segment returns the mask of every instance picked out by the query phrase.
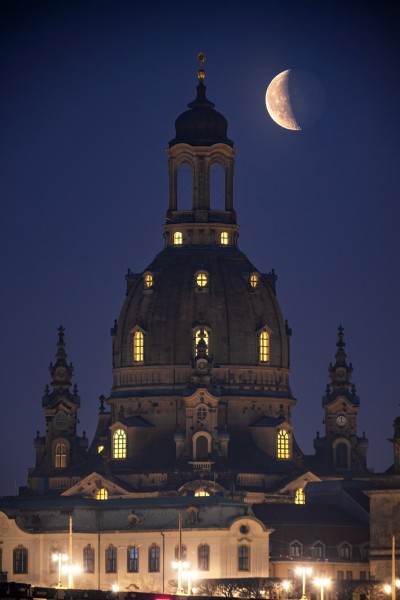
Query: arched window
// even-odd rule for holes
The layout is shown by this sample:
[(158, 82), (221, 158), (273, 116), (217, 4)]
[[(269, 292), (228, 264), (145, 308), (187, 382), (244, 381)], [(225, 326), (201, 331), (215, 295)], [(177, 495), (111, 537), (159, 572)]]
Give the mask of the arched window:
[(195, 449), (196, 455), (195, 460), (200, 461), (206, 461), (208, 458), (209, 451), (209, 446), (207, 437), (204, 435), (199, 435), (196, 439), (196, 444)]
[(113, 435), (113, 458), (118, 459), (125, 459), (127, 454), (127, 443), (126, 432), (122, 429), (117, 429)]
[(229, 236), (228, 232), (224, 232), (226, 231), (222, 232), (221, 233), (220, 241), (221, 245), (228, 245), (229, 243)]
[(263, 363), (267, 363), (269, 360), (269, 333), (266, 331), (262, 331), (259, 336), (259, 361)]
[(219, 162), (215, 162), (211, 165), (210, 172), (210, 208), (213, 210), (218, 210), (225, 211), (225, 170), (223, 165)]
[(97, 491), (96, 495), (96, 499), (99, 500), (107, 500), (108, 498), (108, 492), (105, 488), (101, 488)]
[(195, 491), (194, 496), (199, 497), (211, 496), (210, 495), (210, 493), (206, 490), (203, 488), (199, 488)]
[(67, 466), (67, 444), (64, 442), (60, 441), (56, 443), (55, 450), (54, 464), (55, 468), (66, 468)]
[(142, 332), (137, 330), (134, 334), (133, 345), (133, 356), (134, 362), (143, 362), (144, 360), (144, 336)]
[(180, 232), (174, 232), (173, 241), (174, 245), (182, 245), (183, 241), (182, 233)]
[(295, 499), (295, 504), (305, 504), (306, 498), (305, 500), (305, 496), (304, 489), (301, 487), (296, 490)]
[(288, 431), (284, 429), (279, 429), (277, 436), (277, 459), (286, 459), (290, 458), (290, 436)]
[(181, 560), (186, 561), (187, 559), (187, 549), (186, 545), (182, 544), (181, 547), (181, 555), (179, 558), (179, 546), (178, 544), (175, 548), (175, 559), (176, 561)]
[(149, 555), (148, 568), (149, 572), (159, 572), (160, 570), (160, 549), (158, 545), (154, 544), (149, 548)]
[(149, 273), (146, 273), (144, 276), (144, 285), (145, 289), (151, 289), (153, 286), (154, 282), (153, 275)]
[(345, 468), (345, 469), (349, 467), (348, 462), (348, 449), (346, 444), (342, 442), (341, 442), (336, 445), (336, 467), (339, 468)]
[(203, 288), (207, 286), (208, 284), (208, 277), (207, 273), (203, 272), (199, 272), (196, 276), (196, 284), (199, 288)]
[(209, 335), (208, 331), (203, 328), (202, 328), (195, 331), (195, 343), (194, 354), (197, 355), (197, 351), (199, 342), (203, 340), (205, 344), (205, 352), (207, 356), (209, 353)]
[(106, 558), (105, 563), (106, 573), (116, 573), (117, 571), (117, 548), (111, 545), (106, 549), (105, 560)]
[(13, 549), (13, 574), (28, 574), (28, 549), (22, 546), (19, 546)]
[(198, 570), (203, 571), (207, 571), (209, 570), (210, 548), (208, 544), (201, 544), (198, 548)]
[(259, 283), (259, 278), (258, 274), (254, 273), (250, 275), (250, 284), (252, 288), (257, 288), (257, 287)]
[(136, 546), (130, 546), (127, 550), (127, 571), (130, 573), (135, 573), (139, 572), (139, 548)]
[(250, 569), (250, 549), (248, 546), (240, 545), (238, 548), (238, 570), (241, 571), (249, 571)]
[(93, 547), (89, 544), (84, 548), (83, 549), (83, 571), (86, 573), (94, 573), (95, 557), (95, 552)]

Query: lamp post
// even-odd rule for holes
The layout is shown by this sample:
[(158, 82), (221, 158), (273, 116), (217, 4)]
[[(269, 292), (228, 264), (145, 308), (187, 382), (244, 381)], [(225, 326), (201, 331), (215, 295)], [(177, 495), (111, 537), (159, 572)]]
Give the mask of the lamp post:
[(320, 600), (324, 600), (324, 588), (325, 588), (329, 587), (330, 583), (330, 580), (326, 578), (318, 578), (314, 580), (314, 585), (315, 585), (320, 588)]
[(281, 583), (282, 587), (286, 593), (286, 597), (288, 600), (289, 594), (289, 590), (291, 585), (290, 582), (291, 581), (285, 580)]
[(62, 588), (61, 574), (62, 572), (62, 563), (67, 561), (69, 557), (65, 554), (61, 552), (56, 552), (58, 553), (53, 553), (52, 558), (53, 562), (58, 562), (58, 581), (57, 588)]
[(296, 569), (296, 573), (300, 575), (302, 575), (302, 599), (300, 600), (307, 600), (306, 591), (306, 576), (311, 574), (312, 573), (312, 569), (311, 567), (307, 567), (303, 565), (304, 566), (298, 567)]
[(191, 595), (192, 593), (192, 583), (197, 577), (197, 572), (195, 571), (187, 570), (185, 574), (186, 574), (187, 580), (187, 595)]

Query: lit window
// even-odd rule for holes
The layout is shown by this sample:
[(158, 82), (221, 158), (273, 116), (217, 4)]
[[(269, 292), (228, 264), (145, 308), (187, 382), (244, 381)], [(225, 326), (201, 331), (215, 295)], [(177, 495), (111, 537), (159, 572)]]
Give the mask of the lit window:
[(277, 455), (278, 459), (286, 459), (290, 458), (290, 442), (289, 431), (282, 429), (278, 431), (277, 440)]
[(304, 490), (303, 488), (299, 488), (296, 490), (295, 499), (295, 504), (305, 504), (305, 495)]
[(238, 570), (241, 571), (249, 571), (250, 569), (250, 548), (247, 546), (242, 545), (238, 547)]
[(259, 280), (259, 276), (256, 274), (252, 274), (250, 277), (250, 284), (252, 288), (256, 288), (258, 286)]
[(28, 550), (22, 546), (19, 546), (13, 550), (13, 574), (28, 574)]
[(195, 491), (194, 496), (199, 497), (211, 496), (210, 495), (210, 493), (208, 492), (203, 488), (200, 488)]
[(97, 450), (99, 454), (104, 450), (104, 445), (99, 445)]
[(149, 289), (153, 287), (154, 279), (153, 281), (153, 276), (150, 274), (146, 274), (144, 277), (144, 287), (147, 289)]
[(108, 491), (104, 488), (102, 488), (97, 491), (96, 498), (98, 500), (107, 500), (108, 498)]
[(114, 432), (113, 439), (113, 458), (118, 459), (122, 459), (126, 458), (127, 450), (127, 442), (125, 430), (119, 429)]
[(197, 274), (196, 278), (196, 282), (197, 286), (202, 288), (208, 285), (208, 278), (206, 273), (202, 272), (201, 272)]
[(229, 236), (228, 232), (221, 232), (221, 245), (228, 245), (229, 240)]
[(132, 546), (127, 549), (127, 571), (131, 573), (134, 572), (139, 572), (139, 548), (135, 546)]
[(67, 445), (63, 442), (58, 442), (56, 443), (55, 452), (55, 465), (54, 463), (55, 468), (66, 468), (67, 464)]
[(113, 546), (109, 546), (106, 550), (106, 556), (105, 567), (106, 573), (116, 573), (117, 571), (117, 548)]
[(182, 233), (180, 232), (175, 232), (174, 235), (173, 239), (174, 241), (174, 245), (182, 245)]
[(149, 549), (149, 559), (148, 568), (149, 572), (159, 572), (160, 570), (160, 547), (154, 544)]
[(209, 337), (209, 335), (207, 331), (203, 329), (198, 329), (195, 333), (195, 347), (194, 352), (196, 356), (199, 342), (203, 340), (205, 344), (205, 354), (208, 355)]
[(175, 560), (186, 560), (187, 558), (187, 549), (186, 545), (181, 545), (181, 555), (179, 558), (179, 546), (178, 544), (175, 548)]
[(208, 571), (209, 569), (210, 548), (209, 545), (205, 544), (201, 544), (198, 548), (198, 569), (202, 571)]
[(144, 336), (142, 332), (137, 330), (134, 334), (133, 347), (134, 362), (143, 362), (144, 358)]
[(83, 550), (83, 571), (86, 573), (94, 573), (94, 565), (95, 563), (94, 558), (95, 558), (94, 554), (94, 550), (89, 543)]
[(260, 362), (268, 362), (269, 360), (269, 333), (266, 331), (262, 331), (259, 338), (259, 358)]

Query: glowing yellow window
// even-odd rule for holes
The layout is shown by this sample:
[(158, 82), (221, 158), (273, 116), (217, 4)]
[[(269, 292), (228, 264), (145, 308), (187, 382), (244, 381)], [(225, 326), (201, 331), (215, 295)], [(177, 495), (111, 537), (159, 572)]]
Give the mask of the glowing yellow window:
[(295, 504), (305, 504), (305, 496), (304, 489), (302, 488), (298, 488), (296, 491), (295, 500)]
[(211, 496), (210, 495), (210, 493), (205, 490), (206, 489), (200, 488), (196, 490), (194, 496), (199, 497)]
[(66, 468), (67, 464), (67, 445), (63, 442), (59, 442), (56, 444), (55, 453), (55, 468)]
[(125, 430), (119, 429), (114, 432), (113, 439), (113, 458), (118, 459), (122, 459), (126, 458), (127, 450), (127, 442)]
[(146, 274), (144, 278), (144, 287), (147, 289), (149, 289), (153, 287), (153, 276), (150, 274)]
[(259, 358), (260, 362), (268, 362), (269, 360), (269, 333), (265, 331), (264, 331), (260, 333), (259, 344)]
[(182, 233), (180, 232), (175, 232), (174, 235), (173, 239), (174, 241), (174, 245), (182, 245), (183, 238), (182, 237)]
[(134, 362), (143, 362), (144, 358), (144, 336), (142, 332), (138, 331), (137, 330), (134, 334), (133, 347), (133, 354)]
[(198, 273), (196, 277), (196, 283), (198, 287), (203, 287), (207, 286), (208, 282), (208, 278), (206, 273), (202, 272), (200, 273)]
[(209, 335), (207, 331), (203, 329), (200, 329), (196, 331), (195, 336), (195, 347), (194, 351), (196, 355), (197, 354), (197, 350), (200, 340), (204, 340), (204, 341), (206, 345), (206, 355), (208, 355), (209, 337)]
[(229, 241), (229, 236), (228, 232), (221, 232), (221, 236), (220, 241), (221, 239), (221, 245), (228, 245)]
[(257, 287), (259, 282), (259, 278), (257, 274), (252, 274), (250, 277), (250, 284), (252, 288), (256, 288)]
[(99, 500), (107, 500), (108, 498), (108, 491), (104, 488), (100, 488), (102, 489), (99, 489), (96, 495), (96, 499)]
[(99, 445), (97, 449), (98, 453), (100, 454), (104, 449), (104, 445)]
[(277, 455), (278, 459), (286, 459), (290, 458), (290, 443), (289, 432), (283, 429), (278, 431), (277, 442)]

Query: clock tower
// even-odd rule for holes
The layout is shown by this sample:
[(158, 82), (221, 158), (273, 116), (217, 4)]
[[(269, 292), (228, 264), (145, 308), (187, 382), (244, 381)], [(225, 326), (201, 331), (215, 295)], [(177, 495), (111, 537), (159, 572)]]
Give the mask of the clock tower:
[(325, 413), (324, 421), (325, 425), (325, 437), (320, 437), (318, 432), (314, 445), (318, 461), (328, 467), (339, 470), (366, 471), (366, 458), (368, 443), (364, 433), (361, 438), (357, 436), (357, 411), (360, 404), (360, 400), (356, 393), (356, 388), (351, 379), (353, 368), (351, 363), (348, 364), (345, 350), (344, 333), (343, 327), (339, 324), (337, 347), (334, 364), (329, 366), (330, 381), (327, 386), (322, 402)]

